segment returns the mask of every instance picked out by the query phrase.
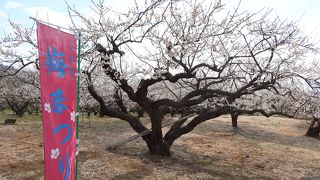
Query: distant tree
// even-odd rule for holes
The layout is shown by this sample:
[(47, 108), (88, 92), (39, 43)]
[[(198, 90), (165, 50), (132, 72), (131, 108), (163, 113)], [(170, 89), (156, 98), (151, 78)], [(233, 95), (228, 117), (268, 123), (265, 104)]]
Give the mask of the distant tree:
[(312, 137), (319, 138), (320, 134), (320, 104), (319, 106), (320, 100), (320, 93), (316, 93), (308, 99), (308, 101), (304, 107), (303, 111), (308, 113), (309, 114), (312, 116), (307, 118), (311, 120), (309, 121), (308, 121), (310, 125), (306, 134), (306, 136)]
[[(34, 76), (37, 80), (37, 74), (29, 75), (27, 74), (30, 73), (34, 73), (32, 72), (20, 72), (19, 77), (18, 75), (12, 76), (4, 77), (0, 79), (1, 84), (0, 89), (1, 90), (0, 94), (0, 98), (4, 100), (9, 108), (18, 116), (23, 116), (25, 112), (32, 110), (30, 111), (32, 111), (39, 108), (39, 97), (40, 99), (39, 91), (38, 87), (36, 83), (31, 81), (30, 77)], [(31, 108), (36, 108), (34, 109)]]
[[(311, 94), (306, 92), (299, 92), (296, 90), (292, 90), (294, 91), (289, 90), (282, 94), (279, 92), (274, 92), (267, 90), (261, 90), (263, 91), (256, 92), (252, 94), (243, 96), (235, 101), (234, 103), (230, 105), (228, 104), (230, 110), (230, 114), (232, 119), (232, 126), (237, 128), (237, 120), (239, 115), (246, 114), (261, 114), (268, 117), (275, 115), (287, 117), (292, 118), (294, 117), (299, 118), (308, 118), (313, 114), (305, 110), (311, 103)], [(313, 106), (318, 106), (317, 104), (313, 104)]]
[(136, 105), (132, 107), (131, 107), (129, 112), (132, 112), (137, 114), (138, 118), (139, 118), (143, 117), (145, 112), (144, 113), (144, 108), (143, 110), (140, 106)]
[(3, 98), (0, 98), (0, 111), (2, 111), (8, 109), (9, 109), (9, 108), (6, 102)]
[(306, 134), (306, 136), (310, 137), (319, 138), (320, 134), (320, 119), (313, 116), (310, 122), (310, 125)]
[(3, 32), (5, 33), (0, 39), (0, 67), (1, 95), (1, 99), (5, 101), (9, 108), (15, 112), (18, 116), (22, 116), (27, 110), (29, 113), (38, 111), (40, 105), (39, 96), (39, 78), (36, 69), (38, 69), (38, 53), (35, 36), (35, 27), (26, 28), (10, 20), (9, 21), (9, 31)]
[[(317, 53), (317, 50), (309, 38), (302, 33), (295, 23), (282, 21), (278, 18), (270, 17), (270, 12), (253, 14), (239, 11), (237, 6), (232, 12), (226, 13), (220, 1), (213, 2), (185, 0), (174, 0), (160, 1), (147, 1), (142, 5), (138, 4), (126, 13), (118, 13), (105, 6), (101, 0), (93, 5), (94, 10), (92, 16), (85, 15), (73, 8), (69, 9), (70, 17), (76, 22), (81, 21), (83, 34), (84, 48), (84, 54), (92, 59), (95, 69), (101, 69), (117, 90), (113, 91), (116, 109), (109, 107), (106, 101), (92, 82), (89, 86), (89, 91), (93, 98), (99, 103), (103, 115), (114, 117), (128, 122), (133, 129), (139, 133), (147, 129), (141, 122), (139, 118), (129, 113), (124, 102), (128, 100), (140, 106), (149, 115), (152, 129), (151, 133), (143, 137), (151, 153), (156, 154), (169, 155), (171, 146), (176, 139), (192, 130), (202, 122), (230, 113), (230, 105), (218, 105), (226, 101), (231, 105), (236, 104), (238, 100), (242, 100), (241, 104), (248, 105), (244, 99), (249, 99), (249, 104), (258, 95), (263, 96), (281, 93), (286, 90), (282, 85), (291, 81), (303, 83), (312, 88), (319, 85), (319, 73), (308, 75), (305, 70), (304, 58), (310, 53)], [(168, 108), (178, 111), (188, 109), (198, 105), (207, 108), (189, 120), (175, 122), (164, 136), (162, 129), (162, 123), (164, 116), (163, 109)], [(219, 101), (217, 106), (205, 106), (209, 101)]]
[(99, 105), (92, 97), (89, 93), (88, 93), (86, 88), (82, 88), (80, 92), (81, 92), (81, 96), (80, 103), (81, 110), (80, 111), (87, 114), (87, 117), (90, 117), (93, 112), (94, 115), (98, 114), (99, 110)]

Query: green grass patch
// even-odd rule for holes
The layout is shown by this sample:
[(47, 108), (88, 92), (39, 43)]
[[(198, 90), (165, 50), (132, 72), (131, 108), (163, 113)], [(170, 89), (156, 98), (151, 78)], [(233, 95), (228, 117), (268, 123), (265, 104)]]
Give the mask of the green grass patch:
[(196, 161), (195, 164), (203, 166), (210, 165), (213, 163), (212, 160), (208, 159), (203, 159)]
[(277, 121), (271, 121), (271, 126), (275, 128), (280, 128), (281, 127), (281, 123)]
[(13, 114), (13, 111), (9, 109), (3, 109), (5, 110), (1, 110), (0, 113), (1, 114)]
[(31, 115), (27, 114), (23, 115), (25, 116), (19, 117), (13, 114), (4, 114), (0, 113), (0, 123), (2, 123), (5, 121), (3, 120), (10, 119), (17, 119), (17, 121), (41, 121), (41, 114), (38, 115), (34, 114)]

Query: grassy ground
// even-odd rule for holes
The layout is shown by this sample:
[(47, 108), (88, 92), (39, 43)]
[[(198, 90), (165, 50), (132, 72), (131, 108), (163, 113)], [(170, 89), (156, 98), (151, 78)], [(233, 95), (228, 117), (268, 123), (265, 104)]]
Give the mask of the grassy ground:
[[(268, 118), (257, 116), (239, 116), (239, 129), (235, 130), (231, 127), (230, 117), (224, 116), (203, 123), (193, 131), (176, 141), (172, 148), (172, 158), (149, 156), (144, 142), (140, 139), (131, 142), (113, 151), (104, 151), (105, 147), (135, 134), (126, 123), (112, 118), (84, 118), (81, 124), (80, 131), (79, 179), (320, 179), (320, 158), (319, 154), (320, 144), (318, 140), (304, 136), (308, 126), (305, 121), (275, 117)], [(17, 120), (17, 125), (0, 125), (0, 179), (43, 179), (42, 166), (43, 162), (41, 122), (39, 116), (26, 116)], [(12, 115), (0, 114), (0, 123)], [(143, 120), (147, 123), (147, 119)]]

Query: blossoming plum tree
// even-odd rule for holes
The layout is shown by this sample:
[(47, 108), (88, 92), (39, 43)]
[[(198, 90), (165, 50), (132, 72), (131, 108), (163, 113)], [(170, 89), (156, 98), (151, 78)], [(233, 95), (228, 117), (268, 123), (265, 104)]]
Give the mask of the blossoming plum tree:
[[(113, 85), (118, 88), (113, 96), (118, 107), (117, 111), (110, 109), (106, 102), (93, 85), (89, 86), (89, 92), (99, 104), (104, 115), (118, 118), (128, 122), (133, 129), (139, 133), (147, 129), (136, 116), (131, 115), (123, 102), (125, 96), (132, 102), (140, 106), (149, 115), (152, 129), (151, 133), (143, 137), (151, 153), (169, 155), (171, 146), (176, 139), (192, 130), (202, 122), (230, 113), (230, 106), (220, 105), (224, 102), (233, 105), (252, 103), (257, 96), (271, 95), (284, 96), (291, 91), (282, 85), (291, 82), (298, 82), (307, 88), (311, 89), (319, 86), (319, 74), (306, 74), (305, 70), (308, 66), (304, 60), (309, 53), (318, 53), (311, 40), (301, 32), (296, 23), (283, 21), (267, 12), (252, 13), (240, 12), (237, 7), (231, 12), (224, 11), (224, 5), (219, 1), (198, 2), (191, 0), (152, 0), (135, 6), (125, 13), (120, 13), (108, 7), (101, 1), (93, 5), (94, 10), (91, 16), (85, 15), (70, 6), (70, 15), (75, 22), (81, 21), (85, 46), (97, 67), (102, 68), (106, 76), (113, 81)], [(165, 135), (161, 129), (164, 116), (164, 109), (168, 108), (179, 111), (198, 105), (208, 104), (208, 102), (217, 102), (218, 105), (208, 106), (202, 111), (190, 119), (174, 123)], [(263, 106), (254, 106), (253, 110), (267, 109)]]

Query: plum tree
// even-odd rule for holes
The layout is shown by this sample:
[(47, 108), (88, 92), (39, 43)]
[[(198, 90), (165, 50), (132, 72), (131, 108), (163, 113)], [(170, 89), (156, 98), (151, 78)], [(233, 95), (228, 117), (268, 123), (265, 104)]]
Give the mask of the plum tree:
[[(138, 105), (149, 116), (151, 124), (151, 133), (142, 137), (153, 154), (169, 155), (171, 146), (176, 139), (191, 131), (199, 124), (222, 115), (231, 113), (234, 121), (239, 114), (250, 113), (260, 113), (266, 116), (274, 114), (280, 114), (290, 116), (298, 114), (309, 107), (311, 101), (305, 102), (305, 98), (300, 97), (299, 92), (310, 92), (319, 87), (319, 64), (307, 60), (310, 54), (317, 54), (318, 50), (311, 38), (305, 35), (299, 28), (296, 22), (283, 21), (273, 15), (268, 10), (255, 13), (238, 11), (240, 4), (231, 11), (225, 9), (221, 1), (169, 0), (147, 0), (142, 4), (137, 3), (126, 12), (119, 12), (108, 7), (103, 1), (93, 2), (92, 12), (84, 14), (73, 7), (69, 6), (69, 13), (72, 21), (71, 28), (82, 32), (82, 45), (81, 54), (82, 72), (85, 78), (83, 82), (86, 86), (83, 97), (89, 98), (86, 93), (91, 95), (99, 106), (99, 110), (102, 115), (118, 118), (127, 122), (138, 133), (145, 131), (147, 127), (140, 121), (140, 117), (134, 115), (127, 110)], [(37, 68), (36, 44), (32, 36), (33, 28), (25, 28), (10, 22), (14, 33), (1, 40), (0, 53), (9, 68), (2, 73), (1, 78), (18, 74), (23, 69), (33, 64)], [(193, 112), (198, 112), (195, 116), (173, 124), (164, 135), (161, 127), (166, 112), (178, 112), (184, 115)], [(21, 54), (13, 49), (25, 43), (29, 44), (30, 50)], [(14, 73), (8, 70), (14, 66)]]
[[(274, 94), (285, 94), (290, 91), (282, 86), (290, 82), (297, 82), (308, 88), (314, 88), (319, 86), (319, 74), (306, 74), (307, 64), (304, 60), (309, 53), (319, 53), (311, 39), (304, 35), (295, 22), (282, 21), (277, 17), (272, 17), (269, 12), (260, 12), (256, 13), (240, 12), (237, 6), (232, 12), (224, 12), (224, 5), (219, 1), (212, 2), (208, 1), (199, 2), (190, 0), (152, 0), (135, 6), (124, 13), (113, 10), (106, 6), (103, 1), (94, 2), (92, 16), (85, 15), (69, 6), (70, 17), (76, 22), (80, 20), (82, 25), (80, 28), (83, 33), (87, 55), (92, 58), (91, 64), (97, 69), (102, 69), (107, 78), (112, 81), (112, 86), (118, 89), (114, 92), (114, 100), (117, 106), (116, 110), (109, 107), (105, 100), (97, 90), (93, 83), (89, 86), (89, 91), (92, 96), (99, 104), (104, 115), (118, 118), (128, 122), (133, 129), (139, 133), (147, 129), (141, 122), (139, 118), (129, 113), (124, 102), (128, 100), (138, 105), (149, 115), (152, 129), (151, 133), (143, 137), (151, 153), (169, 155), (171, 146), (176, 139), (192, 130), (202, 122), (230, 113), (230, 106), (223, 105), (224, 101), (230, 104), (241, 104), (252, 103), (257, 96), (270, 96)], [(181, 112), (185, 109), (189, 109), (199, 104), (206, 108), (189, 120), (181, 121), (174, 123), (165, 135), (161, 129), (164, 116), (164, 109), (171, 109)], [(265, 112), (266, 106), (254, 107), (255, 111)], [(212, 106), (206, 106), (209, 101), (217, 103)], [(74, 28), (78, 28), (74, 23)]]

